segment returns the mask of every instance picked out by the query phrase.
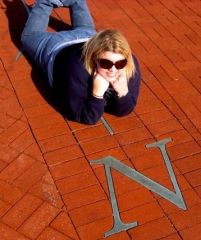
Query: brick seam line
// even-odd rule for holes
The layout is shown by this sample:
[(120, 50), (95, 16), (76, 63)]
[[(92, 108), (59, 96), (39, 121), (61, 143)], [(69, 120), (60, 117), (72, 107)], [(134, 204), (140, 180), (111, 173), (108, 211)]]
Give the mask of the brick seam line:
[[(155, 44), (155, 42), (148, 36), (150, 35), (147, 35), (145, 31), (143, 31), (140, 27), (130, 16), (121, 6), (119, 3), (117, 3), (122, 10), (122, 11), (126, 12), (125, 13), (130, 19), (149, 39), (164, 55), (165, 56), (170, 60), (168, 56), (167, 57), (163, 50), (159, 48), (157, 44)], [(200, 134), (201, 132), (198, 128), (197, 130), (197, 128), (191, 120), (192, 119), (189, 119), (187, 115), (181, 108), (171, 95), (166, 91), (171, 98), (172, 99), (173, 99), (176, 104), (179, 108), (185, 115), (187, 118), (193, 125)], [(185, 129), (186, 129), (178, 118), (177, 119), (173, 112), (171, 112), (171, 110), (165, 105), (168, 110), (170, 110), (170, 111), (173, 115), (184, 128)], [(158, 80), (157, 76), (154, 75), (154, 74), (146, 64), (145, 65), (149, 70), (156, 78)], [(158, 20), (153, 16), (145, 9), (146, 12), (150, 15), (158, 22)], [(192, 135), (193, 138), (199, 146), (201, 146), (201, 142), (200, 144)], [(166, 90), (162, 84), (161, 84), (159, 80), (158, 83), (162, 86), (164, 90)], [(174, 35), (170, 33), (174, 38), (176, 37)], [(181, 73), (184, 78), (187, 79), (182, 73)], [(156, 97), (156, 94), (149, 88), (154, 94)], [(193, 86), (191, 82), (189, 83)], [(139, 4), (143, 7), (140, 3)], [(168, 29), (167, 31), (169, 32)], [(178, 70), (176, 67), (175, 68)]]
[[(183, 46), (186, 47), (178, 38), (162, 25), (160, 23), (149, 11), (145, 8), (143, 9), (154, 19), (175, 39)], [(197, 34), (193, 29), (180, 18), (170, 9), (164, 5), (161, 1), (159, 1), (163, 7), (167, 9), (170, 12), (185, 25), (190, 29), (196, 34)], [(156, 47), (170, 60), (170, 62), (174, 63), (171, 58), (167, 56), (165, 52), (160, 48), (158, 46), (142, 29), (143, 32)], [(187, 50), (199, 63), (200, 61), (194, 53), (193, 53), (188, 49)], [(185, 79), (187, 79), (185, 75), (179, 70), (177, 66), (174, 65), (174, 66), (181, 74)], [(194, 84), (190, 81), (190, 84), (199, 92), (200, 92)], [(188, 38), (188, 39), (194, 43), (192, 40), (193, 39)], [(139, 1), (137, 2), (143, 7), (140, 3)], [(190, 10), (193, 12), (191, 8)], [(136, 23), (135, 24), (139, 27)], [(155, 28), (154, 30), (156, 31)], [(184, 35), (187, 37), (185, 34)], [(171, 75), (170, 77), (172, 78)]]
[[(11, 83), (12, 88), (16, 96), (16, 98), (23, 112), (28, 124), (29, 128), (34, 139), (40, 150), (41, 154), (43, 157), (44, 161), (49, 173), (51, 176), (54, 182), (54, 184), (61, 199), (63, 204), (64, 207), (65, 205), (65, 201), (64, 203), (63, 198), (61, 194), (53, 177), (51, 173), (50, 168), (46, 161), (44, 157), (44, 155), (41, 150), (40, 145), (38, 143), (34, 133), (29, 122), (25, 112), (18, 98), (18, 96), (16, 90), (15, 90), (11, 80), (2, 60), (0, 59), (2, 63), (3, 67), (5, 70), (5, 71), (10, 83)], [(78, 237), (80, 238), (79, 233), (76, 228), (71, 219), (68, 212), (66, 212), (69, 218), (71, 223), (74, 228), (75, 232), (76, 232)], [(25, 7), (25, 5), (23, 2), (25, 1), (21, 0), (22, 3)], [(60, 19), (60, 17), (56, 12), (56, 14)], [(67, 123), (66, 120), (65, 122)], [(27, 12), (27, 9), (26, 10)]]
[[(44, 155), (41, 150), (40, 145), (39, 145), (30, 125), (28, 119), (20, 102), (16, 91), (11, 80), (7, 71), (5, 67), (4, 63), (0, 57), (0, 60), (5, 71), (7, 77), (12, 87), (12, 89), (16, 97), (16, 99), (18, 103), (22, 110), (23, 114), (25, 117), (27, 121), (28, 126), (34, 139), (40, 150), (41, 156), (43, 157), (45, 164), (47, 167), (48, 171), (50, 174), (54, 182), (54, 184), (57, 190), (57, 192), (62, 200), (63, 205), (65, 206), (65, 202), (64, 204), (63, 199), (59, 191), (52, 175), (48, 165), (45, 160)], [(69, 214), (67, 213), (69, 218), (71, 221), (71, 223), (75, 230), (78, 236), (79, 236), (79, 235), (76, 228), (72, 222), (72, 220), (70, 218)]]
[[(188, 133), (199, 146), (201, 146), (201, 143), (197, 140), (196, 139), (188, 130), (182, 123), (178, 117), (177, 119), (177, 117), (171, 109), (166, 105), (165, 101), (164, 101), (158, 97), (156, 93), (152, 90), (148, 84), (144, 82), (144, 83), (148, 88), (154, 95), (155, 96), (159, 99), (160, 99), (161, 102), (165, 107), (174, 117), (179, 123)], [(174, 101), (176, 105), (180, 110), (192, 124), (199, 133), (201, 133), (201, 131), (195, 126), (191, 120), (192, 119), (189, 119), (187, 115), (180, 106), (177, 102), (176, 103), (174, 99), (167, 91), (168, 96)], [(153, 73), (149, 67), (146, 68), (150, 71), (150, 72), (157, 80), (159, 84), (162, 88), (162, 89), (166, 90), (164, 86), (161, 83), (155, 74)]]
[[(135, 24), (149, 39), (163, 54), (165, 56), (172, 62), (171, 58), (169, 58), (163, 50), (159, 48), (157, 44), (155, 44), (155, 42), (148, 36), (150, 35), (147, 35), (145, 31), (143, 31), (140, 27), (129, 15), (123, 8), (122, 9), (125, 13), (131, 20), (131, 21), (135, 23)], [(167, 29), (162, 25), (160, 23), (157, 19), (157, 18), (153, 17), (155, 16), (151, 14), (147, 9), (143, 7), (141, 3), (138, 1), (137, 1), (140, 6), (154, 19), (165, 29), (166, 29), (167, 32), (183, 46), (185, 47), (185, 46), (179, 39), (178, 40), (174, 34), (173, 34)], [(193, 29), (189, 27), (186, 23), (179, 18), (169, 9), (163, 4), (161, 2), (160, 0), (160, 2), (161, 4), (176, 17), (184, 24), (189, 28), (195, 33), (196, 33)], [(187, 49), (188, 52), (200, 62), (200, 61), (192, 52)], [(181, 71), (175, 66), (175, 67), (182, 75), (183, 76), (187, 79)], [(193, 86), (199, 91), (196, 87), (197, 86), (195, 86), (190, 82), (192, 86)], [(148, 50), (143, 46), (146, 51)], [(118, 6), (121, 8), (121, 5)]]
[[(157, 202), (158, 202), (158, 201), (157, 200)], [(160, 205), (160, 204), (159, 203), (159, 205)], [(173, 224), (172, 223), (172, 225), (173, 225)]]
[[(176, 232), (180, 235), (178, 231), (174, 226), (172, 222), (168, 216), (168, 213), (167, 215), (159, 202), (152, 192), (151, 192), (156, 201), (161, 208), (164, 214), (164, 217), (165, 215), (172, 226), (173, 226)], [(123, 148), (124, 147), (120, 145), (115, 135), (116, 135), (114, 132), (113, 136), (116, 140), (118, 143), (118, 147), (120, 147), (120, 149), (124, 152), (127, 157), (127, 158), (130, 162), (130, 159), (127, 154)], [(144, 123), (137, 114), (136, 114), (138, 118), (141, 122), (145, 128), (146, 128), (153, 138), (154, 139), (156, 140), (156, 137), (155, 137)], [(108, 197), (106, 192), (102, 186), (102, 185), (94, 171), (92, 167), (92, 170), (101, 187), (105, 193), (109, 201), (109, 197)], [(173, 112), (170, 111), (165, 104), (161, 101), (166, 108), (167, 109), (169, 110), (174, 117), (180, 122), (175, 116)], [(76, 139), (84, 155), (85, 157), (85, 154), (81, 146), (79, 141)], [(143, 82), (151, 91), (156, 97), (156, 94), (151, 90), (144, 81)], [(131, 238), (131, 236), (128, 231), (126, 231), (130, 238)], [(131, 161), (131, 164), (134, 168), (134, 165)], [(99, 152), (103, 151), (101, 150), (99, 151), (97, 152)], [(173, 97), (171, 96), (170, 96), (171, 98)], [(162, 87), (164, 88), (163, 85)], [(181, 123), (180, 124), (183, 126)], [(85, 204), (88, 205), (90, 204)], [(99, 202), (98, 200), (97, 202)], [(160, 82), (159, 83), (160, 85)], [(168, 94), (169, 96), (169, 93)]]
[[(143, 32), (156, 47), (160, 49), (162, 53), (167, 57), (166, 54), (163, 53), (165, 52), (161, 50), (150, 38), (138, 25), (130, 16), (121, 6), (119, 3), (117, 3), (122, 10), (123, 11), (124, 11), (126, 15), (130, 18), (132, 22), (134, 22), (139, 29)], [(181, 235), (174, 225), (170, 218), (169, 218), (168, 214), (166, 214), (164, 210), (158, 200), (156, 199), (157, 202), (161, 208), (168, 220), (171, 224), (175, 230), (181, 238), (182, 240), (183, 238), (182, 239)], [(146, 12), (148, 12), (149, 16), (150, 14), (158, 23), (158, 20), (153, 17), (148, 11), (144, 8)], [(179, 120), (179, 119), (176, 118), (182, 126), (183, 126)], [(139, 2), (138, 3), (143, 7)], [(158, 80), (159, 84), (161, 83)], [(182, 112), (184, 111), (181, 108)], [(154, 95), (156, 96), (155, 92)], [(175, 101), (174, 102), (178, 105)], [(191, 121), (188, 117), (187, 118)], [(197, 144), (201, 145), (200, 143)], [(153, 92), (152, 89), (151, 92)], [(178, 106), (179, 108), (181, 107), (179, 106)], [(186, 116), (185, 112), (184, 113)], [(197, 142), (195, 139), (194, 140)], [(173, 115), (174, 117), (174, 114)]]
[[(5, 67), (4, 63), (0, 57), (0, 60), (5, 71), (7, 77), (12, 87), (12, 89), (16, 97), (16, 99), (18, 103), (22, 110), (23, 114), (25, 117), (27, 121), (28, 128), (30, 131), (36, 143), (40, 150), (41, 155), (43, 158), (48, 171), (50, 174), (54, 182), (54, 184), (61, 199), (64, 206), (65, 206), (65, 204), (63, 200), (62, 196), (59, 191), (54, 179), (52, 175), (49, 167), (44, 157), (44, 155), (41, 150), (40, 145), (39, 145), (35, 136), (32, 129), (30, 124), (29, 123), (28, 119), (20, 102), (16, 91), (11, 80), (9, 75)], [(79, 233), (78, 233), (76, 228), (69, 216), (68, 211), (67, 214), (69, 218), (71, 221), (72, 226), (73, 226), (75, 231), (76, 231), (78, 237), (79, 237)]]
[[(180, 233), (174, 225), (170, 218), (169, 218), (167, 214), (165, 214), (170, 222), (171, 224), (174, 228), (178, 234), (181, 238), (182, 239), (183, 239)], [(176, 102), (175, 102), (182, 112), (186, 115), (185, 113)], [(156, 95), (146, 83), (145, 83), (147, 86), (152, 92), (155, 96), (156, 96)], [(161, 50), (163, 49), (160, 49), (166, 57), (170, 60), (168, 56)], [(161, 207), (163, 210), (163, 208), (160, 203), (160, 202), (157, 201), (158, 203)], [(176, 116), (174, 117), (180, 122), (181, 126), (182, 125), (180, 121), (179, 120), (179, 119), (176, 118)], [(155, 19), (154, 17), (155, 16), (150, 15), (156, 20), (157, 21), (156, 17)], [(174, 113), (169, 109), (172, 114), (174, 115)], [(170, 96), (169, 92), (168, 95), (172, 98), (174, 97)], [(194, 139), (199, 145), (200, 145), (199, 142), (198, 142)], [(179, 72), (181, 71), (176, 67)], [(148, 67), (146, 67), (150, 70), (148, 71), (151, 71)], [(158, 79), (157, 76), (156, 77), (155, 75), (156, 79)], [(158, 81), (160, 85), (161, 85), (159, 81)], [(175, 37), (174, 34), (173, 37)], [(178, 38), (177, 40), (179, 41)], [(152, 72), (151, 73), (154, 75)], [(168, 74), (167, 71), (166, 73)], [(194, 87), (197, 89), (195, 86)], [(188, 117), (187, 118), (190, 120)], [(199, 131), (198, 128), (197, 130)], [(163, 70), (165, 70), (164, 68)]]
[[(39, 145), (35, 136), (29, 123), (29, 121), (28, 123), (29, 127), (34, 138), (41, 152), (42, 156), (44, 156), (44, 155), (41, 150), (40, 145)], [(63, 196), (60, 194), (59, 190), (55, 181), (54, 182), (56, 187), (64, 205), (65, 207), (65, 204), (63, 200)], [(51, 173), (49, 166), (46, 162), (45, 158), (43, 157), (46, 164), (49, 172), (52, 177), (52, 179), (54, 179)], [(80, 144), (76, 138), (75, 135), (74, 137), (78, 143), (79, 146), (84, 155), (85, 156), (84, 152)], [(71, 219), (72, 226), (73, 225), (75, 229), (75, 231), (76, 231), (79, 237), (79, 232), (77, 232), (78, 231), (77, 230), (72, 221)], [(105, 191), (102, 187), (101, 185), (100, 185), (102, 189), (105, 192), (107, 199), (108, 197)], [(19, 101), (18, 99), (18, 101), (24, 113), (24, 110), (21, 105)], [(69, 125), (67, 121), (66, 122), (69, 128)], [(94, 174), (97, 179), (97, 176), (95, 174), (94, 172)], [(93, 171), (92, 167), (90, 166), (92, 170)], [(27, 116), (26, 118), (28, 122)], [(102, 124), (104, 125), (103, 122)], [(25, 115), (26, 117), (26, 113)], [(13, 88), (13, 85), (12, 86)], [(17, 94), (16, 95), (17, 97)], [(72, 134), (72, 131), (71, 132)], [(69, 217), (69, 214), (68, 215)]]

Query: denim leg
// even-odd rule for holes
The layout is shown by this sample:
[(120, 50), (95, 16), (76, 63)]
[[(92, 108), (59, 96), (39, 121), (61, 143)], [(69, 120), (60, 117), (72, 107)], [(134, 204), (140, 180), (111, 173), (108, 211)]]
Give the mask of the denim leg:
[[(87, 3), (86, 5), (86, 0), (76, 0), (70, 7), (70, 12), (72, 25), (74, 29), (77, 28), (85, 28), (85, 27), (94, 29), (95, 28), (93, 20), (88, 8)], [(64, 2), (65, 2), (65, 0), (61, 0)]]
[(42, 0), (38, 0), (30, 12), (29, 16), (22, 33), (21, 38), (23, 45), (24, 50), (40, 65), (41, 65), (41, 61), (39, 56), (41, 51), (47, 43), (48, 41), (51, 37), (52, 33), (47, 32), (48, 22), (49, 24), (49, 18), (51, 14), (53, 8), (53, 4), (47, 4)]
[[(81, 38), (86, 38), (90, 37), (95, 34), (95, 31), (92, 19), (86, 4), (85, 0), (38, 0), (34, 7), (32, 9), (24, 29), (21, 37), (24, 49), (46, 73), (47, 69), (47, 66), (51, 55), (58, 46)], [(63, 7), (69, 7), (71, 11), (71, 15), (73, 23), (73, 29), (71, 30), (56, 32), (47, 32), (48, 22), (49, 24), (49, 18), (51, 14), (53, 7)]]

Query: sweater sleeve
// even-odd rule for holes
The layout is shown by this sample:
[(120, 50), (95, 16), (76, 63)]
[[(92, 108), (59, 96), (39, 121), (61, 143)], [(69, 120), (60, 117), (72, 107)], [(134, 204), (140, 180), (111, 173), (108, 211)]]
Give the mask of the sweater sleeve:
[(128, 91), (127, 95), (124, 96), (119, 98), (116, 94), (112, 96), (106, 107), (106, 111), (117, 116), (124, 116), (128, 114), (133, 110), (136, 105), (139, 93), (141, 79), (141, 75), (139, 65), (137, 60), (134, 55), (133, 58), (136, 70), (135, 69), (135, 74), (129, 79), (128, 86)]
[(71, 49), (65, 50), (56, 58), (54, 65), (54, 77), (53, 86), (56, 92), (56, 97), (60, 99), (59, 104), (60, 102), (63, 109), (64, 114), (66, 114), (68, 119), (87, 124), (95, 124), (99, 120), (102, 115), (104, 111), (104, 107), (105, 103), (104, 99), (99, 99), (92, 96), (92, 80), (90, 76), (84, 68), (79, 52), (77, 53), (77, 49), (69, 48)]

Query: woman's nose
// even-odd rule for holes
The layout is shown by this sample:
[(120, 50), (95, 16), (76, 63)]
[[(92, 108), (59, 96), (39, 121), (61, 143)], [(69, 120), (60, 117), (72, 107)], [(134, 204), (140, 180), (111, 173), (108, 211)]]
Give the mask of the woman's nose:
[(109, 70), (109, 71), (114, 72), (117, 70), (114, 64)]

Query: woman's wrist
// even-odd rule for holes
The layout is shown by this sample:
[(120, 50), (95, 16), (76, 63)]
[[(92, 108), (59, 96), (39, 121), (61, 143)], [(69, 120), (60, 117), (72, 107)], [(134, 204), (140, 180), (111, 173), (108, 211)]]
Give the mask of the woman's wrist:
[(103, 99), (103, 96), (101, 95), (96, 94), (92, 93), (92, 94), (95, 98), (102, 99)]
[(120, 93), (117, 93), (117, 96), (120, 98), (126, 96), (128, 93), (128, 91), (126, 90)]

